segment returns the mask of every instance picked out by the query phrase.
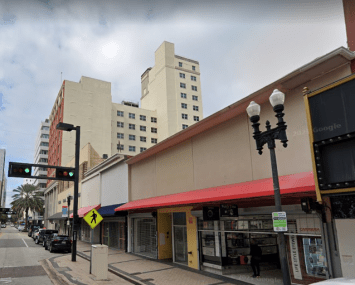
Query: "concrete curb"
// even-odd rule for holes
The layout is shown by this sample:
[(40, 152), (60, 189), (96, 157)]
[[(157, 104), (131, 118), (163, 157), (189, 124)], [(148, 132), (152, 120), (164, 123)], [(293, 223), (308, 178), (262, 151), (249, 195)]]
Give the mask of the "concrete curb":
[(75, 285), (75, 284), (69, 281), (64, 275), (60, 273), (54, 268), (52, 264), (48, 259), (44, 259), (44, 260), (39, 261), (42, 266), (46, 272), (48, 276), (55, 285)]

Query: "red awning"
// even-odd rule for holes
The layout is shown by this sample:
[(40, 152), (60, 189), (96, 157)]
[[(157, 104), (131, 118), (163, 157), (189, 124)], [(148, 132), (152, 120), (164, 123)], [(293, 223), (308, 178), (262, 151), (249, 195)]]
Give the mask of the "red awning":
[[(78, 211), (78, 216), (81, 218), (85, 216), (90, 210), (95, 209), (97, 210), (101, 208), (101, 204), (97, 205), (91, 206), (89, 206), (81, 208)], [(70, 214), (70, 218), (73, 218), (73, 214), (74, 213)]]
[[(123, 211), (139, 209), (164, 207), (171, 206), (195, 204), (216, 202), (220, 201), (235, 200), (255, 198), (261, 197), (265, 198), (269, 197), (273, 198), (274, 194), (273, 183), (272, 178), (258, 180), (221, 186), (168, 195), (155, 197), (133, 201), (116, 208), (115, 211)], [(279, 177), (280, 191), (282, 197), (301, 197), (303, 193), (309, 195), (315, 195), (315, 186), (313, 174), (312, 172), (305, 172), (296, 174), (283, 176)]]

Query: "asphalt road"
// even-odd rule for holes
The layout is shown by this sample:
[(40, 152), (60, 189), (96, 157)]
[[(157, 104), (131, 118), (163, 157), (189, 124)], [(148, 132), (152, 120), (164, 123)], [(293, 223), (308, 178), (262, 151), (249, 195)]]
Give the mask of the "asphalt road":
[(21, 284), (32, 285), (38, 284), (45, 285), (49, 285), (53, 284), (43, 268), (39, 261), (54, 256), (63, 255), (59, 253), (51, 253), (43, 248), (42, 245), (36, 245), (33, 240), (33, 239), (27, 236), (27, 232), (20, 232), (14, 227), (7, 226), (6, 228), (1, 228), (0, 233), (0, 285), (6, 284), (13, 285)]

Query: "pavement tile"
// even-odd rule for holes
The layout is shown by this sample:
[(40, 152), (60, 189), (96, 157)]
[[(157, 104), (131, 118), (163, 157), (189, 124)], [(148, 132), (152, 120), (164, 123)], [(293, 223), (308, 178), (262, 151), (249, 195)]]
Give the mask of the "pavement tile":
[(113, 264), (111, 265), (115, 267), (130, 274), (139, 272), (144, 273), (142, 272), (147, 272), (164, 269), (173, 267), (168, 265), (148, 260), (143, 259), (141, 260), (135, 260), (130, 262), (126, 262), (117, 264)]
[(142, 279), (154, 279), (150, 282), (157, 285), (161, 285), (165, 284), (174, 285), (186, 284), (201, 285), (213, 284), (223, 282), (217, 279), (206, 276), (178, 268), (173, 267), (169, 270), (157, 271), (138, 275), (136, 276)]

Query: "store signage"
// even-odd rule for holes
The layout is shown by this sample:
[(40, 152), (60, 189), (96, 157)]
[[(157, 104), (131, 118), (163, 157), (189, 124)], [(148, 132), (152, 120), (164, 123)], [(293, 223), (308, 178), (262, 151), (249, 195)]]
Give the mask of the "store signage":
[(321, 233), (321, 228), (320, 219), (318, 218), (298, 218), (300, 219), (296, 219), (297, 227), (297, 233), (302, 234), (309, 234), (320, 235)]
[(355, 174), (353, 170), (355, 166), (353, 158), (353, 146), (355, 142), (355, 112), (353, 111), (355, 107), (355, 98), (354, 94), (355, 84), (355, 76), (352, 75), (337, 82), (327, 86), (314, 92), (309, 93), (305, 96), (305, 100), (308, 125), (310, 136), (310, 143), (312, 151), (313, 172), (316, 179), (316, 186), (317, 200), (321, 201), (321, 194), (349, 192), (349, 188), (354, 188)]
[(273, 225), (274, 231), (282, 232), (283, 231), (287, 231), (287, 221), (286, 212), (274, 212), (272, 213)]
[(219, 207), (203, 207), (203, 220), (219, 220), (220, 216), (219, 213)]
[(220, 217), (238, 217), (238, 206), (236, 205), (227, 205), (223, 204), (221, 205), (220, 206)]
[(297, 240), (297, 236), (292, 235), (290, 236), (289, 237), (290, 247), (291, 255), (290, 253), (292, 265), (294, 278), (300, 280), (302, 280), (302, 274), (301, 270), (299, 257), (298, 250)]
[(62, 217), (68, 217), (68, 210), (67, 206), (62, 206)]

